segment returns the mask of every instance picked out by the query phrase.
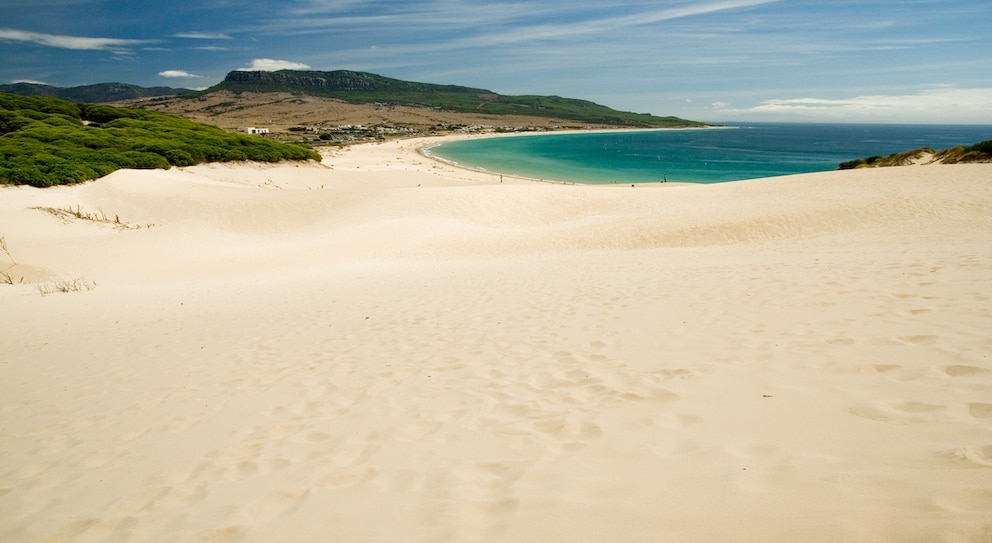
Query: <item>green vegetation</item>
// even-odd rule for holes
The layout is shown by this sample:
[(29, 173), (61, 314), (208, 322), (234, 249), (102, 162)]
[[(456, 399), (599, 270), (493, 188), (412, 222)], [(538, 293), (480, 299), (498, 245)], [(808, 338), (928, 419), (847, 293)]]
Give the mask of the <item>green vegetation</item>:
[(992, 140), (988, 140), (969, 146), (960, 146), (935, 152), (932, 148), (921, 148), (901, 153), (895, 153), (885, 157), (875, 156), (843, 162), (838, 166), (839, 170), (874, 167), (903, 166), (911, 164), (925, 158), (927, 162), (949, 164), (983, 162), (992, 162)]
[(488, 90), (452, 85), (441, 85), (397, 80), (369, 73), (348, 71), (301, 71), (283, 70), (274, 72), (236, 71), (229, 73), (223, 82), (192, 97), (220, 90), (236, 92), (291, 92), (333, 98), (356, 104), (375, 104), (421, 107), (457, 112), (502, 115), (514, 115), (571, 120), (595, 124), (630, 127), (682, 127), (707, 126), (703, 123), (672, 117), (659, 117), (654, 115), (619, 111), (589, 101), (551, 96), (503, 96)]
[(967, 147), (962, 146), (944, 150), (939, 152), (936, 157), (943, 163), (947, 164), (958, 163), (981, 162), (992, 162), (992, 140), (987, 140)]
[(122, 168), (153, 169), (202, 163), (248, 160), (271, 162), (283, 160), (319, 160), (319, 155), (310, 149), (268, 140), (260, 137), (229, 133), (215, 127), (160, 113), (95, 104), (74, 103), (50, 97), (27, 97), (0, 93), (0, 184), (24, 184), (40, 187), (75, 183), (98, 178)]

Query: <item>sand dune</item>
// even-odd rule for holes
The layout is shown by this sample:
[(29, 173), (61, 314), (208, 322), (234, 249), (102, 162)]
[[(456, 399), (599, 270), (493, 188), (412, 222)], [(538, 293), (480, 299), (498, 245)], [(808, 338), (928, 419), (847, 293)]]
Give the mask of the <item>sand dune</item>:
[[(565, 186), (529, 182), (454, 169), (417, 154), (418, 140), (354, 147), (328, 156), (321, 165), (207, 165), (169, 171), (121, 171), (91, 184), (47, 189), (0, 187), (0, 232), (14, 261), (0, 264), (18, 285), (1, 285), (0, 541), (508, 541), (987, 541), (992, 539), (992, 335), (992, 165), (920, 166), (824, 173), (706, 186)], [(88, 222), (42, 210), (77, 208), (111, 220)], [(41, 295), (73, 280), (85, 289)]]

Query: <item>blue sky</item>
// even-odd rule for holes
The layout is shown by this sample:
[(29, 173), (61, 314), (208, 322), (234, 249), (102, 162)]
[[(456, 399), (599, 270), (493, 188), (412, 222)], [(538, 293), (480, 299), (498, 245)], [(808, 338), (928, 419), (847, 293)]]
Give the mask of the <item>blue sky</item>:
[(709, 121), (992, 123), (992, 2), (985, 0), (531, 0), (502, 1), (454, 0), (171, 0), (163, 3), (126, 0), (0, 0), (0, 82), (32, 81), (67, 87), (115, 80), (139, 85), (202, 88), (215, 84), (233, 69), (355, 69), (408, 80), (486, 88), (502, 94), (551, 94), (592, 100), (619, 109)]

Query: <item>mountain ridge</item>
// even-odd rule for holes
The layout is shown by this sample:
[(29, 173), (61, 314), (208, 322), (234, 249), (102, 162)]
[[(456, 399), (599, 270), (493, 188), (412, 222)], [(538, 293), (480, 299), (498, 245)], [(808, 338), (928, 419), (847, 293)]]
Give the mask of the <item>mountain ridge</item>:
[(288, 92), (342, 100), (349, 103), (417, 107), (467, 113), (529, 116), (560, 119), (613, 126), (639, 128), (678, 127), (701, 127), (707, 124), (671, 116), (664, 117), (647, 114), (620, 111), (586, 100), (553, 96), (525, 95), (516, 96), (504, 95), (485, 89), (454, 85), (446, 85), (399, 80), (370, 73), (346, 70), (326, 71), (300, 71), (296, 70), (258, 71), (235, 70), (229, 73), (222, 82), (191, 96), (200, 96), (222, 90), (238, 93), (249, 92)]
[(166, 87), (143, 87), (125, 83), (113, 82), (101, 83), (71, 87), (61, 87), (38, 83), (21, 82), (10, 84), (0, 85), (0, 93), (13, 94), (23, 96), (47, 96), (76, 102), (91, 103), (105, 103), (142, 98), (147, 98), (165, 96), (176, 96), (192, 92), (191, 89)]

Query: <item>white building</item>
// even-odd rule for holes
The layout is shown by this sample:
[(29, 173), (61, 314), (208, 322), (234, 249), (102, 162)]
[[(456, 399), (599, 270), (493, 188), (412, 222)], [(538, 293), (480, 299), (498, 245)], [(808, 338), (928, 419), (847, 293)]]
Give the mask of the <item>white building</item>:
[(268, 128), (245, 127), (240, 129), (242, 131), (248, 134), (259, 135), (266, 134), (270, 133)]

